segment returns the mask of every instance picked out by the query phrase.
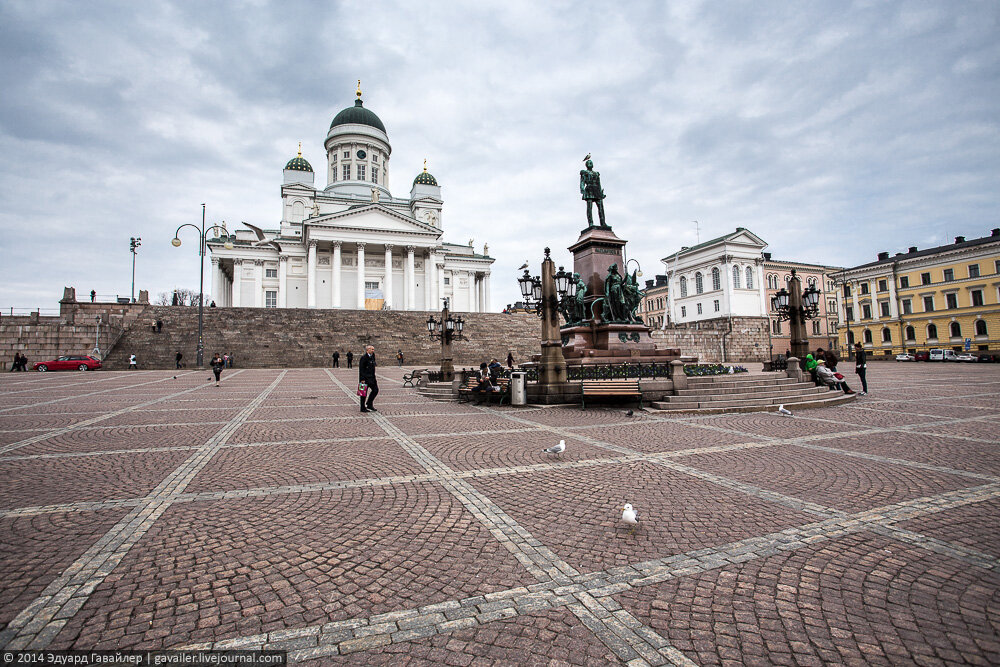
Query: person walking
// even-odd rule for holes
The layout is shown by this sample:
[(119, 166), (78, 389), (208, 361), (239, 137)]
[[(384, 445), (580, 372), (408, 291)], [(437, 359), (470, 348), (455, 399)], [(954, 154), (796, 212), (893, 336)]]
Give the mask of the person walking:
[(211, 362), (211, 366), (215, 377), (217, 387), (220, 386), (221, 375), (222, 371), (225, 366), (225, 362), (219, 354), (216, 352)]
[(163, 324), (162, 320), (158, 319), (156, 322), (156, 330), (157, 334), (162, 332)]
[(514, 358), (512, 354), (512, 351), (509, 351), (506, 360), (507, 365), (510, 370), (513, 370)]
[(20, 372), (27, 372), (27, 367), (28, 359), (25, 354), (22, 353), (20, 356)]
[(862, 384), (862, 390), (859, 395), (867, 395), (866, 364), (866, 354), (860, 342), (857, 343), (855, 343), (855, 370)]
[(396, 356), (397, 362), (398, 367), (402, 367), (404, 361), (404, 357), (403, 353), (401, 349), (399, 349)]
[(347, 363), (347, 368), (350, 368), (349, 369), (353, 367), (353, 360), (354, 356), (353, 352), (349, 350), (346, 355)]
[(91, 290), (90, 295), (90, 299), (91, 303), (94, 303), (96, 298), (96, 292), (95, 290)]
[(137, 359), (136, 354), (132, 353), (129, 358), (128, 370), (137, 370)]
[(21, 360), (21, 356), (19, 352), (15, 352), (15, 355), (9, 372), (16, 372), (20, 371)]
[[(375, 372), (376, 366), (376, 362), (373, 345), (366, 346), (366, 352), (361, 358), (359, 362), (359, 383), (362, 382), (366, 383), (367, 389), (366, 395), (360, 396), (360, 411), (363, 413), (371, 411), (378, 412), (373, 403), (379, 392), (377, 380)], [(350, 353), (348, 353), (349, 365), (350, 363)]]
[(332, 368), (339, 368), (339, 361), (340, 355), (339, 351), (334, 351), (333, 356), (332, 354), (333, 364)]
[(179, 351), (178, 351), (175, 356), (175, 368), (180, 369), (182, 368), (182, 362), (183, 354)]

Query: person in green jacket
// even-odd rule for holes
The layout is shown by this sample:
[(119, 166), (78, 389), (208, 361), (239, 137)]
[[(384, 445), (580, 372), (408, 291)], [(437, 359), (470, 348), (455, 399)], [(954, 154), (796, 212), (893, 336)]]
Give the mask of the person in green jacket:
[(805, 365), (805, 369), (809, 372), (812, 380), (815, 384), (819, 384), (816, 371), (818, 364), (812, 353), (806, 355)]

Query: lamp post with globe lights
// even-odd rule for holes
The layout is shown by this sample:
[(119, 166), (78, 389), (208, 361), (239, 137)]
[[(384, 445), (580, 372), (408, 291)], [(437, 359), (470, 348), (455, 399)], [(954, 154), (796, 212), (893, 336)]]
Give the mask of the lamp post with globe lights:
[(454, 368), (451, 347), (452, 340), (467, 340), (463, 334), (465, 322), (460, 315), (456, 318), (452, 317), (449, 311), (449, 300), (445, 298), (440, 320), (435, 320), (434, 315), (429, 316), (426, 325), (430, 338), (441, 340), (441, 356), (440, 373), (442, 382), (450, 382), (454, 380)]
[(207, 246), (207, 233), (214, 230), (221, 231), (222, 235), (226, 240), (223, 247), (232, 250), (233, 246), (223, 220), (222, 225), (213, 225), (205, 229), (205, 204), (202, 203), (202, 220), (200, 228), (192, 223), (185, 223), (179, 226), (171, 243), (175, 247), (180, 247), (182, 243), (179, 237), (179, 231), (185, 227), (191, 227), (199, 233), (199, 262), (200, 266), (198, 316), (198, 337), (196, 363), (198, 368), (203, 368), (204, 364), (203, 319), (204, 298), (203, 293), (204, 267), (204, 258)]
[(141, 237), (130, 237), (130, 251), (133, 255), (132, 266), (131, 300), (132, 303), (135, 303), (135, 296), (134, 292), (135, 282), (135, 269), (137, 248), (141, 246)]
[(821, 293), (814, 285), (810, 285), (802, 292), (800, 279), (796, 274), (796, 270), (792, 269), (787, 291), (784, 287), (771, 298), (771, 310), (778, 315), (780, 320), (786, 320), (790, 322), (791, 355), (801, 360), (808, 354), (808, 340), (805, 321), (818, 317), (819, 313), (818, 305)]
[(566, 363), (562, 350), (562, 342), (559, 323), (560, 300), (566, 301), (568, 295), (575, 295), (576, 285), (571, 273), (566, 273), (561, 266), (557, 273), (549, 249), (545, 247), (541, 275), (532, 277), (526, 269), (523, 276), (518, 279), (519, 284), (527, 309), (539, 315), (542, 320), (542, 331), (541, 354), (538, 385), (544, 391), (546, 387), (566, 385), (567, 379)]

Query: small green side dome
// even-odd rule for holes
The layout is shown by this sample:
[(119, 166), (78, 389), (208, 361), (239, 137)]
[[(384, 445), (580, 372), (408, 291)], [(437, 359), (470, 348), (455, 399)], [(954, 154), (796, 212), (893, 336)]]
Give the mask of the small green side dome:
[(433, 175), (426, 171), (424, 171), (415, 178), (413, 182), (414, 185), (419, 184), (435, 186), (438, 186), (438, 183)]
[(313, 172), (311, 165), (302, 157), (301, 150), (301, 143), (300, 141), (297, 156), (287, 162), (284, 168), (286, 170), (294, 170), (308, 172)]
[(284, 168), (286, 170), (295, 170), (307, 172), (313, 172), (311, 165), (303, 158), (299, 157), (295, 157), (286, 164)]
[(330, 126), (331, 130), (334, 126), (349, 124), (359, 124), (374, 127), (386, 133), (385, 126), (376, 114), (369, 110), (364, 108), (362, 100), (360, 98), (355, 101), (355, 106), (347, 108), (339, 112), (334, 118)]

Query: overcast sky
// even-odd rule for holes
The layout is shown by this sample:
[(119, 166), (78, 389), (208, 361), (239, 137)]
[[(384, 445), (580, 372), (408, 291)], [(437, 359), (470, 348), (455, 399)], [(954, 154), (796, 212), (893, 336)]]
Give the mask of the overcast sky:
[(510, 2), (61, 2), (4, 0), (0, 5), (0, 308), (56, 308), (64, 285), (105, 295), (130, 294), (129, 236), (141, 236), (135, 289), (198, 288), (197, 239), (187, 234), (179, 250), (169, 245), (178, 224), (199, 223), (203, 201), (210, 221), (278, 227), (282, 168), (302, 140), (303, 154), (319, 170), (317, 185), (325, 185), (323, 141), (333, 115), (353, 103), (356, 80), (361, 78), (366, 105), (384, 121), (393, 148), (389, 189), (404, 197), (424, 160), (443, 187), (445, 241), (490, 246), (494, 310), (517, 298), (516, 269), (527, 258), (536, 269), (547, 244), (561, 264), (586, 221), (578, 185), (582, 157), (590, 152), (603, 178), (607, 219), (649, 278), (664, 271), (660, 259), (683, 246), (707, 239), (745, 226), (768, 242), (774, 257), (848, 266), (874, 260), (877, 252), (942, 244), (956, 235), (981, 237), (1000, 224), (1000, 2), (935, 2)]

